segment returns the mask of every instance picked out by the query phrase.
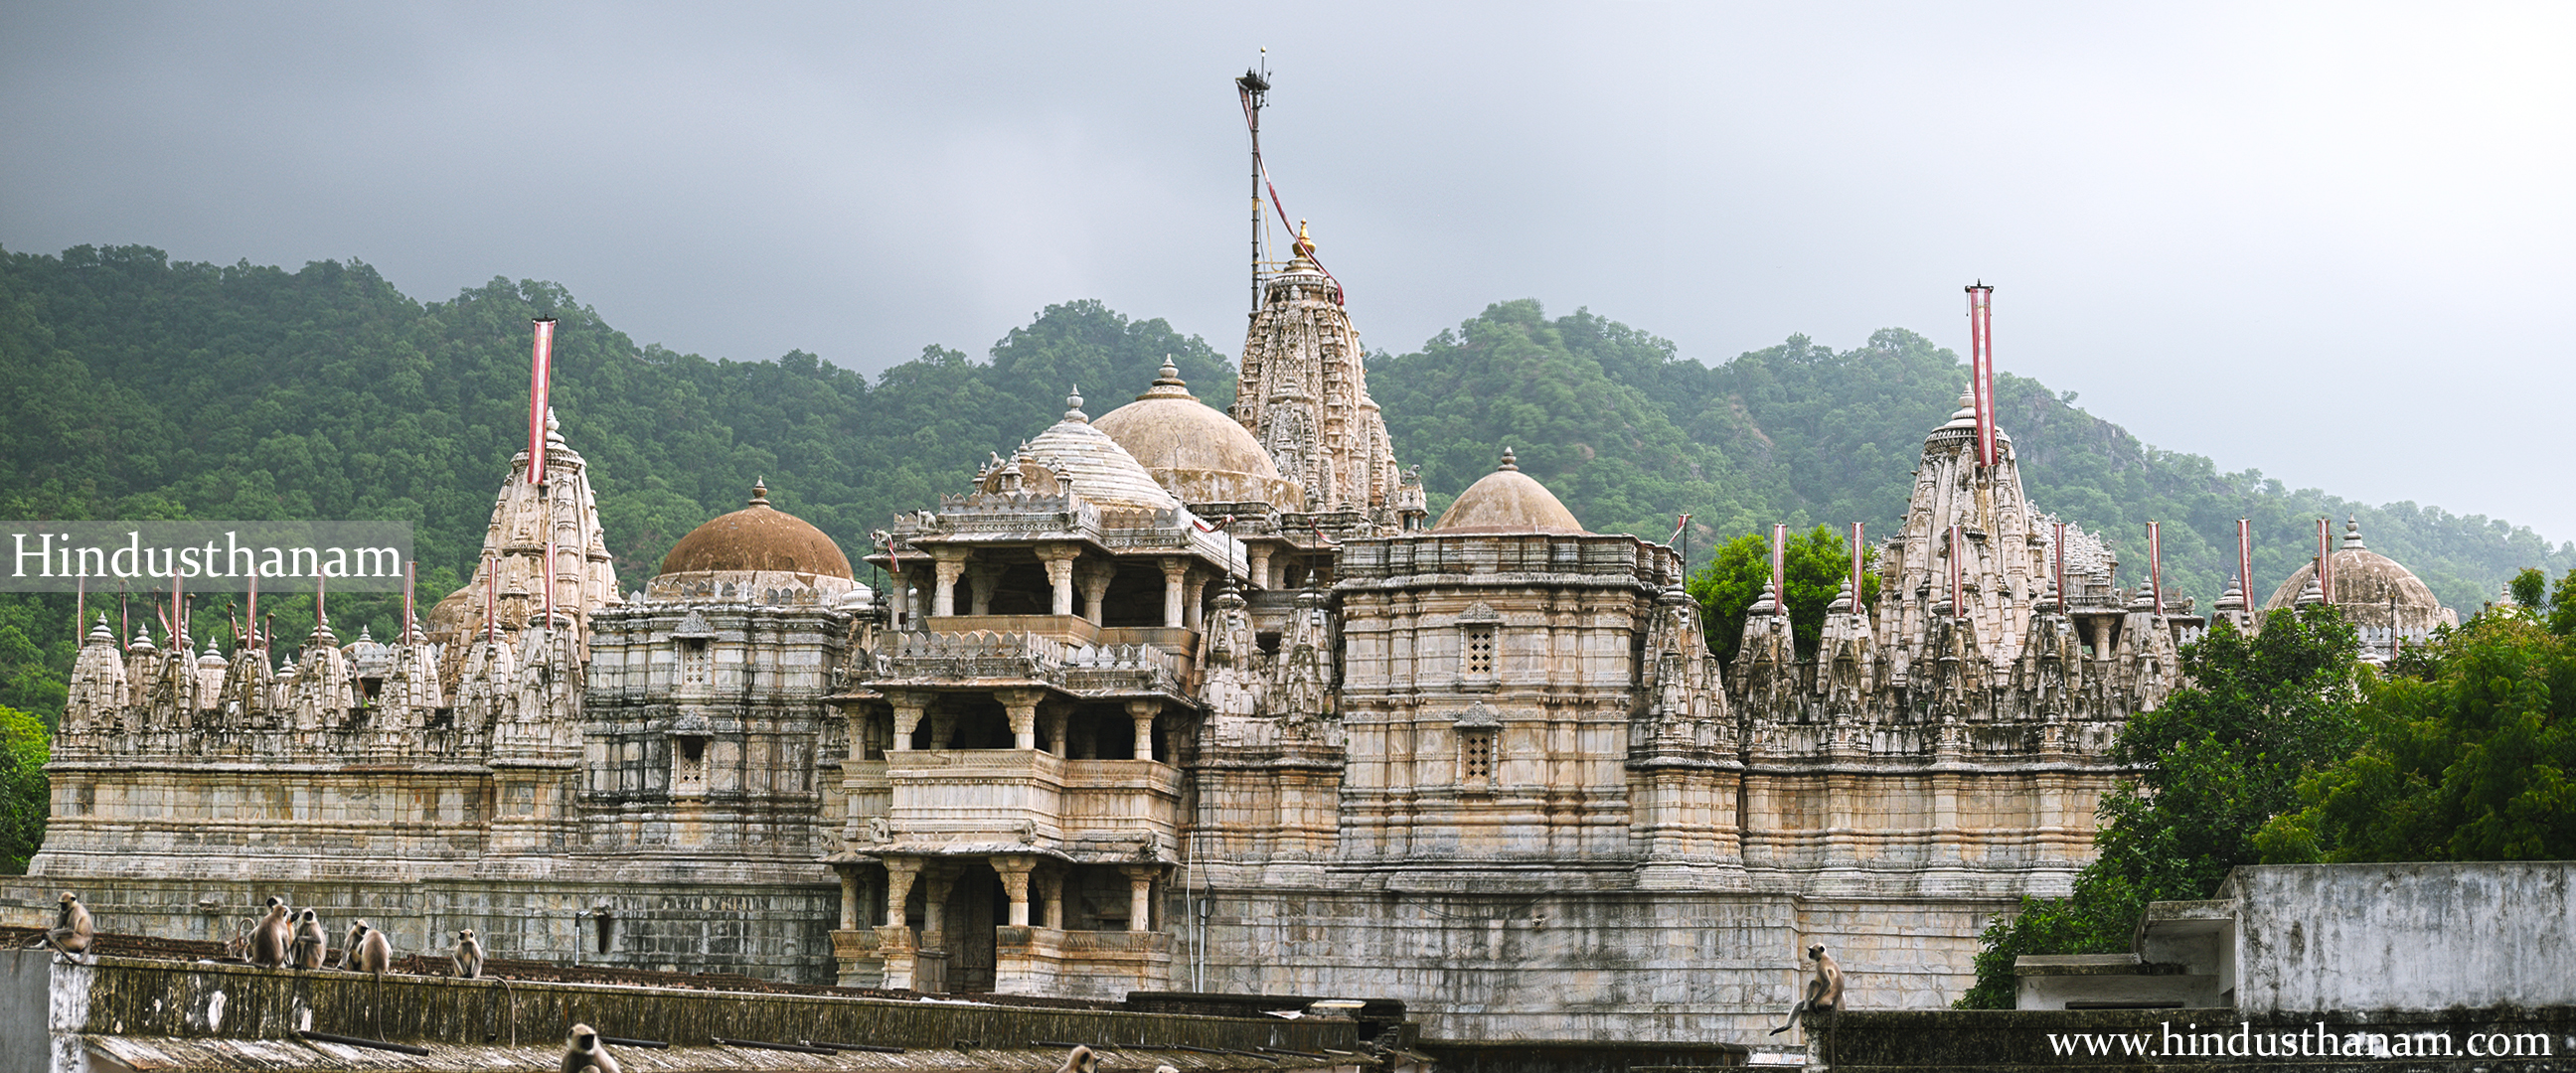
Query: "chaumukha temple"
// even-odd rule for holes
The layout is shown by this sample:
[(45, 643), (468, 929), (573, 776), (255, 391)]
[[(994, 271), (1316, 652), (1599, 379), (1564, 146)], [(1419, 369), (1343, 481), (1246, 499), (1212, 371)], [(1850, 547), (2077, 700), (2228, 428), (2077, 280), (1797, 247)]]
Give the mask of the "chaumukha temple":
[[(1350, 317), (1304, 238), (1251, 317), (1231, 413), (1201, 404), (1168, 365), (1147, 393), (1092, 417), (1082, 399), (953, 494), (898, 517), (863, 556), (894, 581), (882, 595), (857, 581), (849, 551), (752, 490), (749, 504), (683, 537), (639, 589), (620, 591), (580, 453), (552, 430), (536, 481), (523, 452), (502, 484), (474, 579), (389, 643), (316, 629), (295, 654), (95, 631), (79, 655), (52, 766), (53, 818), (42, 854), (0, 897), (37, 906), (72, 888), (117, 932), (226, 940), (264, 897), (373, 921), (410, 954), (474, 928), (495, 957), (933, 992), (1116, 998), (1138, 990), (1401, 999), (1434, 1038), (1752, 1040), (1795, 1000), (1801, 951), (1822, 943), (1847, 972), (1854, 1010), (1937, 1009), (1967, 988), (1979, 930), (2025, 895), (2059, 895), (2091, 853), (2096, 801), (2124, 775), (2105, 755), (2117, 726), (2177, 687), (2177, 653), (2210, 619), (2116, 584), (2105, 543), (2028, 502), (2006, 434), (1981, 463), (1975, 406), (1927, 433), (1903, 524), (1879, 545), (1877, 597), (1834, 601), (1815, 657), (1800, 657), (1775, 593), (1753, 606), (1740, 659), (1717, 665), (1673, 547), (1591, 530), (1497, 444), (1498, 466), (1432, 519), (1370, 396)], [(2420, 582), (2349, 535), (2330, 560), (2331, 597), (2304, 571), (2270, 601), (2346, 603), (2365, 625), (2413, 635), (2449, 615)], [(2213, 613), (2250, 626), (2249, 598), (2233, 585)]]

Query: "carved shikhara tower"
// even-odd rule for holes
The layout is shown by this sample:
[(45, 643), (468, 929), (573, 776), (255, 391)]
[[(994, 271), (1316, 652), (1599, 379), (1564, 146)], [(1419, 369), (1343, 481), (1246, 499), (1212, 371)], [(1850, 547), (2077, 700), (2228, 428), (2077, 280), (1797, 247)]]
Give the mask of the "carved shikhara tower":
[(1379, 409), (1366, 388), (1361, 341), (1341, 300), (1341, 287), (1309, 257), (1313, 244), (1301, 223), (1294, 260), (1269, 280), (1263, 305), (1251, 314), (1231, 416), (1252, 432), (1285, 478), (1306, 489), (1306, 509), (1313, 512), (1359, 512), (1391, 527), (1399, 482), (1391, 441)]

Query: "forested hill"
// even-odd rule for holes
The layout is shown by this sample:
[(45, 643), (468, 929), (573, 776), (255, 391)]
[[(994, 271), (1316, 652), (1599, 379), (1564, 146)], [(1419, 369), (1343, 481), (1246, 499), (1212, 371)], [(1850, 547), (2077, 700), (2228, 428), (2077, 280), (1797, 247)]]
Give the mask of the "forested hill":
[[(588, 460), (622, 583), (638, 588), (673, 541), (706, 518), (740, 506), (754, 478), (767, 478), (773, 501), (821, 527), (855, 555), (889, 515), (964, 489), (979, 462), (1052, 424), (1073, 384), (1096, 416), (1142, 392), (1168, 354), (1203, 401), (1226, 407), (1234, 380), (1227, 354), (1158, 320), (1132, 321), (1089, 300), (1049, 307), (976, 358), (934, 345), (872, 380), (798, 351), (772, 361), (711, 360), (632, 342), (555, 284), (498, 280), (439, 303), (411, 300), (362, 263), (315, 262), (300, 270), (171, 262), (157, 249), (80, 247), (55, 256), (0, 252), (1, 518), (396, 518), (417, 526), (426, 598), (437, 599), (469, 569), (511, 454), (523, 446), (530, 317), (559, 317), (553, 398), (568, 442)], [(1420, 462), (1436, 508), (1487, 470), (1506, 444), (1592, 528), (1665, 536), (1681, 510), (1696, 515), (1694, 551), (1771, 522), (1893, 524), (1924, 434), (1945, 420), (1966, 377), (1956, 356), (1900, 329), (1839, 354), (1800, 337), (1710, 369), (1649, 334), (1582, 312), (1550, 319), (1526, 300), (1499, 304), (1410, 354), (1373, 357), (1370, 378), (1404, 463)], [(2515, 569), (2576, 567), (2576, 547), (2548, 548), (2532, 531), (2402, 503), (2376, 509), (2214, 468), (2206, 458), (2155, 451), (2030, 381), (2004, 376), (2002, 416), (2038, 505), (2139, 547), (2146, 518), (2167, 519), (2167, 569), (2176, 593), (2214, 599), (2234, 518), (2256, 519), (2262, 592), (2304, 559), (2315, 516), (2360, 513), (2370, 545), (2411, 565), (2451, 604), (2472, 610)], [(0, 597), (0, 704), (45, 712), (71, 659), (69, 609), (32, 597)], [(392, 629), (390, 606), (351, 596), (334, 617)]]

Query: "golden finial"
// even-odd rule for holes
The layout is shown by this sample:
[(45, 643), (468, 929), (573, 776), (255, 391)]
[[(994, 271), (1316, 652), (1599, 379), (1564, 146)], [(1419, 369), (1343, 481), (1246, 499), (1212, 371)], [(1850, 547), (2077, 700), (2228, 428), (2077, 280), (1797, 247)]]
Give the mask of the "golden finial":
[(1308, 222), (1301, 218), (1294, 246), (1299, 257), (1310, 257), (1315, 250), (1315, 246), (1308, 233)]

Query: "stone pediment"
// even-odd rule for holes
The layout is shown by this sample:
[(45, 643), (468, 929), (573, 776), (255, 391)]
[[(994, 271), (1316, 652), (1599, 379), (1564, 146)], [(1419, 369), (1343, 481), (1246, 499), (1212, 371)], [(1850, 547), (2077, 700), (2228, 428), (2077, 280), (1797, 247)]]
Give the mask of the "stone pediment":
[(693, 609), (687, 613), (671, 635), (676, 639), (712, 639), (716, 633), (706, 618), (697, 610)]
[(1498, 729), (1501, 725), (1498, 715), (1491, 707), (1481, 702), (1475, 702), (1455, 721), (1454, 726), (1459, 729)]

